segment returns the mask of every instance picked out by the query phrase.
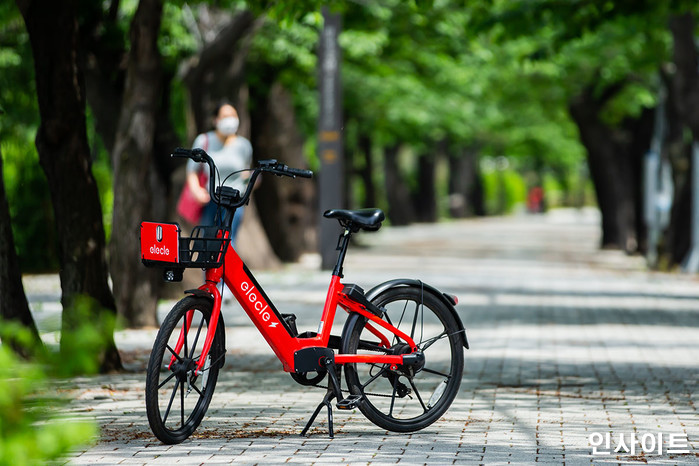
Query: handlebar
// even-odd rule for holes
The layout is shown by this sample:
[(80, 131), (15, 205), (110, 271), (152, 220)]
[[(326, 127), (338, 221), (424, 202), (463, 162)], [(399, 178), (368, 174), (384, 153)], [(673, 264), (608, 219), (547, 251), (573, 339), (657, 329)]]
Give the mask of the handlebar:
[[(278, 176), (283, 176), (308, 178), (312, 178), (313, 174), (311, 170), (293, 168), (281, 163), (274, 159), (258, 161), (258, 166), (252, 170), (252, 174), (245, 192), (241, 197), (239, 202), (234, 204), (233, 207), (239, 207), (247, 203), (251, 194), (255, 182), (260, 173), (265, 172), (272, 173)], [(207, 163), (209, 167), (209, 192), (215, 202), (220, 203), (220, 199), (215, 190), (215, 179), (216, 167), (213, 160), (205, 150), (199, 148), (189, 149), (177, 147), (170, 156), (177, 157), (188, 158), (199, 163)]]
[(284, 164), (277, 162), (274, 158), (269, 160), (264, 160), (259, 162), (259, 166), (261, 170), (273, 173), (279, 176), (289, 176), (293, 178), (297, 177), (312, 178), (313, 172), (310, 170), (291, 168)]

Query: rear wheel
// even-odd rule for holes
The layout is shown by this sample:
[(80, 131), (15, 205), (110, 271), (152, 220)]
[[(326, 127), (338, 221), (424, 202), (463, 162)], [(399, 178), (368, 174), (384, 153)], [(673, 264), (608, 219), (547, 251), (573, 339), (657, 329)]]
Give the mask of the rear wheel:
[[(451, 310), (437, 297), (418, 287), (399, 287), (388, 289), (371, 301), (385, 310), (384, 319), (411, 337), (425, 357), (424, 365), (420, 365), (412, 371), (401, 367), (392, 369), (388, 364), (364, 363), (345, 364), (345, 377), (350, 393), (364, 397), (358, 408), (373, 423), (390, 431), (411, 432), (425, 428), (441, 417), (457, 395), (463, 373), (463, 338)], [(381, 346), (378, 338), (368, 330), (366, 317), (353, 313), (348, 319), (343, 334), (341, 353), (358, 354), (403, 354), (410, 351), (409, 346), (387, 331), (380, 329), (390, 342), (390, 347)]]
[[(176, 304), (165, 319), (156, 338), (148, 365), (146, 384), (146, 409), (150, 427), (158, 439), (167, 444), (180, 443), (189, 437), (200, 424), (210, 403), (225, 353), (223, 341), (223, 320), (219, 319), (215, 337), (201, 372), (195, 376), (195, 370), (201, 357), (206, 335), (211, 322), (211, 316), (213, 304), (209, 299), (190, 296), (183, 299)], [(176, 343), (183, 336), (181, 348), (178, 352)]]

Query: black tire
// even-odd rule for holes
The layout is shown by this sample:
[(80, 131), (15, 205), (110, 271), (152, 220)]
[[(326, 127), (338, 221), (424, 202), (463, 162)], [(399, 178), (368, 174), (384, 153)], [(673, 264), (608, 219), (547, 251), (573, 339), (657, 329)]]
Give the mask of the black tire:
[[(425, 428), (440, 418), (450, 406), (458, 392), (462, 377), (464, 360), (463, 337), (451, 311), (438, 297), (425, 292), (419, 287), (402, 287), (388, 289), (371, 301), (378, 306), (386, 309), (385, 319), (412, 338), (425, 356), (425, 366), (413, 374), (400, 370), (393, 370), (386, 364), (375, 364), (361, 363), (345, 364), (345, 377), (350, 394), (363, 396), (358, 408), (368, 419), (379, 427), (396, 432), (412, 432)], [(345, 324), (340, 352), (352, 354), (401, 354), (410, 350), (407, 346), (382, 329), (382, 333), (388, 336), (392, 345), (391, 349), (379, 348), (379, 339), (364, 328), (368, 319), (354, 312)]]
[[(194, 370), (201, 355), (211, 318), (213, 304), (211, 300), (199, 297), (188, 296), (177, 303), (166, 317), (156, 337), (147, 370), (146, 387), (146, 410), (150, 426), (156, 437), (166, 444), (177, 444), (187, 439), (201, 423), (211, 401), (218, 376), (225, 355), (223, 319), (219, 319), (215, 336), (203, 370), (199, 376), (194, 377)], [(176, 355), (174, 349), (186, 321), (186, 315), (189, 310), (193, 311), (192, 323), (187, 329), (186, 345)], [(169, 363), (174, 355), (176, 359), (174, 364)]]

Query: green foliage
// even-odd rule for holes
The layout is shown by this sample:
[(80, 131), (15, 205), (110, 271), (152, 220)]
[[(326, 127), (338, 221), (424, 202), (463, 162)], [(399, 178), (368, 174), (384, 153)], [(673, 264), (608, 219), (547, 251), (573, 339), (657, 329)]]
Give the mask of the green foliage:
[(484, 157), (481, 164), (482, 172), (482, 179), (484, 190), (486, 213), (492, 215), (500, 215), (514, 212), (525, 204), (527, 193), (527, 185), (522, 175), (512, 166), (507, 158), (500, 156), (495, 158), (489, 157)]
[(53, 211), (44, 174), (38, 163), (38, 156), (32, 142), (28, 141), (20, 144), (15, 139), (3, 140), (2, 149), (4, 164), (5, 185), (9, 203), (15, 244), (23, 272), (42, 272), (55, 270), (58, 264), (56, 239), (53, 233)]
[[(248, 59), (248, 73), (247, 80), (252, 92), (261, 96), (269, 92), (269, 86), (278, 80), (293, 96), (297, 120), (304, 134), (312, 137), (316, 131), (318, 110), (316, 74), (317, 59), (316, 50), (319, 32), (322, 26), (322, 16), (317, 12), (309, 12), (293, 22), (278, 22), (267, 20), (253, 38)], [(314, 164), (315, 154), (309, 150), (310, 159)]]
[[(54, 410), (64, 402), (51, 393), (45, 367), (37, 363), (30, 363), (18, 360), (16, 355), (10, 351), (7, 345), (0, 345), (0, 366), (4, 368), (0, 376), (0, 465), (34, 465), (57, 459), (66, 454), (74, 447), (91, 442), (97, 433), (96, 426), (91, 422), (67, 420), (56, 414)], [(25, 328), (2, 323), (2, 332), (12, 332), (13, 338), (28, 340), (32, 339)]]
[(479, 15), (478, 8), (445, 0), (435, 1), (428, 11), (406, 2), (392, 1), (346, 9), (345, 26), (340, 39), (343, 50), (343, 84), (347, 117), (359, 121), (359, 133), (370, 134), (379, 146), (399, 142), (424, 150), (433, 150), (438, 141), (447, 140), (452, 146), (476, 145), (519, 161), (515, 168), (523, 173), (530, 170), (543, 171), (547, 166), (554, 173), (573, 172), (585, 156), (575, 128), (567, 113), (567, 103), (572, 92), (560, 84), (564, 78), (573, 81), (560, 64), (551, 60), (536, 59), (556, 32), (551, 26), (538, 27), (536, 33), (516, 40), (497, 40), (504, 32), (498, 27), (473, 34), (473, 17)]
[(67, 402), (54, 394), (50, 377), (71, 377), (77, 374), (95, 374), (99, 367), (99, 360), (104, 353), (105, 342), (110, 341), (114, 330), (114, 319), (109, 317), (109, 313), (102, 311), (98, 303), (86, 296), (78, 296), (72, 301), (74, 322), (68, 322), (69, 330), (63, 330), (60, 351), (46, 347), (32, 347), (33, 341), (29, 330), (17, 323), (0, 322), (0, 339), (5, 343), (11, 340), (33, 350), (33, 362), (20, 361), (7, 344), (0, 345), (0, 366), (4, 369), (0, 375), (0, 465), (32, 465), (58, 459), (77, 446), (91, 443), (98, 433), (94, 422), (66, 419), (57, 413)]
[(197, 51), (198, 44), (197, 38), (193, 32), (191, 26), (187, 27), (193, 23), (192, 11), (186, 3), (181, 7), (177, 6), (170, 2), (163, 4), (163, 13), (161, 27), (158, 42), (158, 47), (162, 57), (165, 62), (176, 66), (179, 60)]

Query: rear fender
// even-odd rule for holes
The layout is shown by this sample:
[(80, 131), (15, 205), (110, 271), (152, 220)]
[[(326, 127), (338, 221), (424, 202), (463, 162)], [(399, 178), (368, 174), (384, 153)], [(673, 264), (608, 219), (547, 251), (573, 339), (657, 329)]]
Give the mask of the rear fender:
[(421, 287), (425, 292), (434, 296), (445, 304), (451, 312), (463, 337), (463, 345), (467, 350), (469, 347), (464, 326), (455, 308), (454, 303), (449, 295), (441, 292), (432, 286), (415, 279), (395, 279), (379, 284), (364, 294), (368, 300), (371, 301), (383, 292), (391, 288), (408, 287)]

